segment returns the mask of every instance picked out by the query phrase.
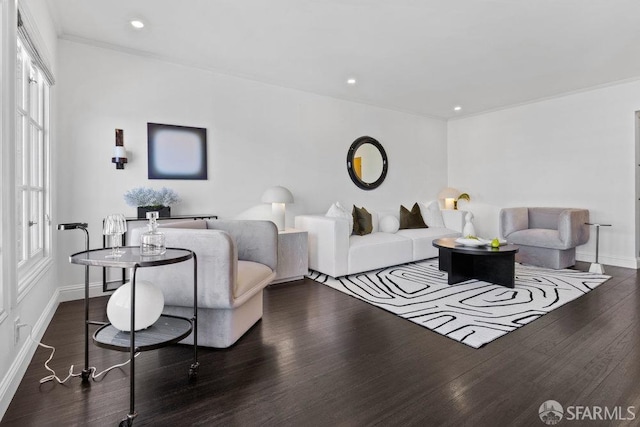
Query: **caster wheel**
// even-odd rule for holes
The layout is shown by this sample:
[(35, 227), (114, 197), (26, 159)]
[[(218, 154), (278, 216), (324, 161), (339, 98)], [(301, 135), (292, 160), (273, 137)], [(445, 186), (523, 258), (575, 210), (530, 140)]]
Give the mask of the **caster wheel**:
[(199, 363), (195, 363), (195, 364), (190, 365), (188, 377), (189, 375), (189, 380), (193, 380), (197, 378), (198, 369), (199, 367)]
[(137, 415), (137, 413), (134, 413), (134, 415), (128, 415), (119, 423), (119, 427), (131, 427), (133, 424), (134, 419)]
[(90, 378), (91, 372), (90, 370), (83, 370), (81, 373), (81, 378), (83, 383), (88, 383)]

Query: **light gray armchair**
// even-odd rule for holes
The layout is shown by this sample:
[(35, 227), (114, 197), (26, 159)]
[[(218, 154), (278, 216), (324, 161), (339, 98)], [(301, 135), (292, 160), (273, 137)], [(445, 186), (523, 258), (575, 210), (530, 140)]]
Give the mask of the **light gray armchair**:
[[(158, 229), (166, 235), (166, 246), (190, 249), (196, 253), (198, 265), (198, 345), (221, 348), (230, 347), (263, 316), (263, 290), (275, 278), (277, 262), (277, 229), (271, 221), (224, 220), (199, 220), (167, 224)], [(190, 318), (193, 313), (193, 266), (189, 262), (174, 264), (170, 268), (154, 267), (138, 270), (138, 279), (150, 281), (163, 291), (165, 302), (164, 313)], [(131, 245), (137, 245), (146, 228), (136, 228), (131, 232)], [(194, 343), (191, 334), (182, 343)]]
[(586, 243), (589, 239), (589, 228), (585, 223), (589, 222), (589, 211), (584, 209), (531, 207), (503, 208), (500, 213), (500, 233), (508, 242), (517, 245), (520, 249), (516, 256), (516, 262), (556, 269), (566, 268), (575, 264), (575, 247)]

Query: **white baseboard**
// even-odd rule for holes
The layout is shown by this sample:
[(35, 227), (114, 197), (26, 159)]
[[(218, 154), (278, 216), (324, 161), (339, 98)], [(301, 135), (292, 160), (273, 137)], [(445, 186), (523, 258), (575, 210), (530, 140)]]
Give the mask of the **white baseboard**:
[[(72, 285), (57, 288), (40, 316), (31, 331), (30, 335), (36, 342), (33, 341), (29, 339), (25, 339), (23, 344), (5, 376), (0, 383), (0, 420), (2, 419), (33, 357), (38, 346), (37, 342), (40, 342), (60, 303), (84, 298), (84, 284)], [(102, 296), (111, 294), (102, 291), (102, 282), (97, 282), (89, 285), (89, 291), (90, 297)]]
[[(637, 269), (639, 267), (637, 258), (619, 257), (613, 257), (605, 255), (599, 254), (598, 258), (598, 262), (601, 264), (614, 266), (626, 268)], [(595, 254), (576, 251), (576, 260), (590, 263), (595, 262)]]
[(57, 289), (54, 293), (28, 335), (34, 339), (25, 339), (23, 344), (5, 376), (0, 384), (0, 420), (2, 419), (25, 373), (38, 346), (37, 342), (41, 340), (58, 306), (59, 298), (59, 290)]
[[(79, 284), (75, 285), (70, 285), (58, 288), (59, 296), (59, 302), (63, 302), (82, 299), (84, 298), (85, 286), (84, 284)], [(101, 296), (110, 295), (112, 291), (106, 292), (102, 292), (102, 282), (94, 282), (89, 285), (89, 294), (90, 298)]]

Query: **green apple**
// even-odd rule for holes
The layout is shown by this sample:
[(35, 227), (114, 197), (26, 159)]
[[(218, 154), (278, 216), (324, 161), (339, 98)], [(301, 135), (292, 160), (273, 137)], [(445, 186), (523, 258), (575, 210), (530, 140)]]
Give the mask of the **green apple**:
[(491, 246), (494, 248), (499, 248), (500, 246), (500, 242), (498, 238), (494, 238), (491, 242)]

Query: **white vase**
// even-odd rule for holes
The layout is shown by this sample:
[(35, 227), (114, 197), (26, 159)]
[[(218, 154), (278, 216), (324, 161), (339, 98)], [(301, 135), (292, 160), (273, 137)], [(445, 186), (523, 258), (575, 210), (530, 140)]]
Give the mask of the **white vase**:
[(472, 236), (476, 236), (476, 233), (475, 228), (472, 222), (473, 218), (473, 214), (470, 212), (468, 212), (465, 217), (465, 223), (462, 234), (464, 238), (465, 237), (470, 235)]

